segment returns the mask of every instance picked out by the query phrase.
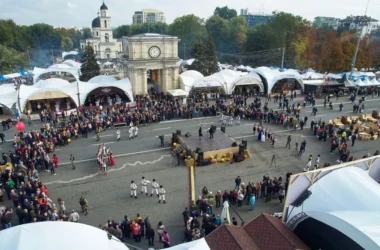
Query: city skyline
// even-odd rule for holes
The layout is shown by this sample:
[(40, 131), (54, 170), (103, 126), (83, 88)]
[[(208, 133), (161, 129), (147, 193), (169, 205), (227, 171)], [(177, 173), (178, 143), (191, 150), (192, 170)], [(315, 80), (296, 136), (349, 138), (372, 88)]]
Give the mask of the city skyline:
[[(254, 2), (247, 0), (243, 0), (236, 2), (231, 2), (227, 0), (221, 0), (217, 2), (210, 2), (198, 0), (189, 1), (179, 0), (132, 0), (127, 3), (123, 0), (105, 0), (105, 3), (108, 7), (113, 20), (113, 28), (125, 24), (131, 24), (134, 12), (143, 9), (157, 9), (164, 12), (168, 24), (172, 23), (175, 18), (185, 15), (192, 14), (205, 19), (209, 18), (213, 13), (216, 7), (220, 7), (227, 6), (236, 10), (239, 16), (241, 9), (248, 8), (250, 13), (260, 13), (269, 14), (276, 10), (302, 16), (304, 18), (311, 21), (318, 16), (324, 16), (342, 18), (351, 15), (364, 15), (366, 8), (366, 1), (359, 4), (354, 0), (339, 0), (333, 1), (325, 0), (321, 0), (310, 9), (310, 2), (301, 0), (293, 0), (285, 2), (280, 0), (261, 0)], [(92, 20), (96, 17), (103, 0), (28, 0), (23, 1), (1, 0), (4, 1), (2, 19), (13, 19), (18, 25), (30, 25), (36, 23), (45, 23), (59, 27), (89, 27)], [(380, 2), (372, 1), (368, 5), (367, 16), (380, 20)]]

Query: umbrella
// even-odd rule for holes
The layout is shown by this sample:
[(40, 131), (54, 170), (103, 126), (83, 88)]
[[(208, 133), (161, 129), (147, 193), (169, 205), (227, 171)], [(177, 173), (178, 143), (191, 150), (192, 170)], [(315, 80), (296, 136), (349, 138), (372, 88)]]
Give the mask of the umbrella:
[(229, 225), (230, 223), (231, 219), (230, 221), (229, 205), (228, 201), (226, 201), (223, 203), (223, 207), (221, 215), (222, 224), (224, 221), (226, 217), (227, 220)]

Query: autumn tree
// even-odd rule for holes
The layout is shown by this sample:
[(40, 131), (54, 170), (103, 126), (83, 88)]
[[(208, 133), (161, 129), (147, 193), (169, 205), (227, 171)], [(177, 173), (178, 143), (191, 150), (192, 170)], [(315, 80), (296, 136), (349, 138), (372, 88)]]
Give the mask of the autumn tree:
[(337, 39), (336, 33), (332, 30), (331, 30), (327, 33), (326, 38), (326, 42), (322, 45), (321, 50), (320, 58), (321, 63), (319, 64), (320, 68), (318, 70), (322, 71), (337, 72), (342, 70), (344, 65), (344, 57), (345, 57), (340, 39)]

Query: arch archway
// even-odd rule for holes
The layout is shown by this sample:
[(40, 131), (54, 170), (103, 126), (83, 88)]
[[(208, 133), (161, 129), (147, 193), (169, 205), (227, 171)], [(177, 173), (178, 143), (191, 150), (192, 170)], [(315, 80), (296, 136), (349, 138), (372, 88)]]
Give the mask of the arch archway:
[(286, 92), (287, 95), (288, 93), (288, 91), (301, 90), (302, 93), (304, 89), (303, 83), (302, 83), (296, 79), (292, 78), (283, 78), (278, 80), (277, 80), (269, 90), (269, 92), (274, 93), (282, 93)]
[(62, 111), (68, 111), (77, 108), (77, 104), (73, 97), (69, 95), (62, 91), (56, 90), (48, 90), (46, 91), (38, 91), (31, 94), (26, 100), (23, 107), (21, 107), (25, 114), (30, 110), (31, 113), (39, 112), (45, 108), (52, 111), (58, 113), (56, 114), (61, 114)]
[[(62, 74), (65, 73), (67, 77), (68, 75), (70, 79), (70, 81), (68, 82), (79, 81), (79, 70), (71, 69), (60, 69), (48, 68), (39, 74), (35, 75), (34, 76), (34, 83), (35, 83), (40, 80), (42, 80), (41, 76), (43, 75), (50, 74), (51, 77), (44, 78), (46, 79), (44, 80), (51, 78), (57, 78), (67, 80), (67, 79), (62, 77)], [(76, 80), (72, 80), (73, 77)]]
[(17, 110), (16, 107), (16, 103), (11, 107), (9, 107), (6, 105), (2, 103), (0, 103), (0, 116), (3, 115), (11, 115), (13, 116)]
[(111, 106), (116, 104), (117, 105), (123, 103), (131, 102), (133, 99), (127, 92), (120, 88), (116, 86), (108, 86), (106, 87), (97, 87), (92, 90), (86, 95), (84, 105), (86, 106), (90, 106), (90, 105), (94, 106), (105, 105)]

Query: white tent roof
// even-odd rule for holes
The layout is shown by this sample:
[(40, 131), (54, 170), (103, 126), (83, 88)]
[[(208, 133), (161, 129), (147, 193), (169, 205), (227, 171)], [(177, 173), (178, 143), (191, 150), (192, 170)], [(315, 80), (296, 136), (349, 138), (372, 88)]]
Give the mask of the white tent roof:
[(62, 52), (62, 58), (63, 58), (68, 55), (78, 55), (78, 52), (76, 51), (72, 51), (68, 52)]
[(375, 77), (376, 76), (375, 73), (371, 72), (364, 72), (365, 75), (369, 77)]
[(357, 86), (362, 87), (364, 87), (368, 85), (359, 78), (355, 81), (352, 82)]
[(107, 236), (107, 232), (94, 227), (80, 223), (64, 222), (56, 221), (54, 222), (43, 222), (24, 224), (0, 231), (0, 239), (8, 239), (3, 241), (2, 242), (2, 249), (11, 250), (23, 250), (28, 249), (49, 250), (53, 249), (58, 250), (90, 249), (93, 250), (128, 250), (130, 249), (117, 239), (114, 236), (110, 241)]
[(231, 94), (237, 86), (246, 85), (256, 85), (259, 87), (260, 91), (260, 92), (264, 92), (264, 86), (260, 77), (257, 73), (253, 72), (250, 72), (250, 73), (240, 77), (236, 78), (235, 79), (231, 84), (227, 84), (228, 94)]
[(42, 70), (39, 67), (35, 74), (35, 72), (33, 72), (33, 82), (36, 83), (39, 79), (40, 76), (47, 73), (57, 72), (66, 73), (72, 74), (77, 81), (79, 81), (79, 74), (80, 70), (76, 68), (71, 67), (65, 64), (61, 64), (66, 66), (70, 68), (60, 68), (50, 67), (46, 69)]
[(310, 72), (307, 72), (303, 74), (302, 73), (302, 78), (305, 79), (323, 79), (324, 75), (320, 73), (312, 72), (308, 71)]
[(0, 104), (4, 106), (13, 112), (15, 111), (14, 108), (16, 108), (17, 96), (17, 92), (16, 88), (13, 83), (11, 84), (1, 84), (0, 87)]
[(376, 78), (374, 78), (370, 81), (373, 86), (379, 86), (380, 84), (379, 80), (378, 82)]
[(277, 70), (271, 69), (267, 67), (258, 67), (252, 71), (260, 75), (267, 80), (267, 90), (269, 94), (277, 81), (284, 79), (296, 79), (300, 84), (303, 90), (305, 88), (304, 87), (301, 75), (295, 70), (289, 69), (282, 72), (280, 72)]
[(200, 239), (196, 240), (186, 243), (180, 244), (166, 249), (173, 250), (210, 250), (210, 248), (207, 243), (204, 237)]
[(365, 249), (380, 249), (380, 185), (369, 176), (364, 169), (352, 167), (347, 167), (333, 171), (321, 178), (308, 189), (311, 193), (310, 197), (303, 202), (301, 206), (292, 208), (291, 216), (302, 212), (313, 218), (318, 220), (338, 230), (352, 239)]
[(342, 79), (342, 76), (338, 74), (328, 73), (327, 76), (328, 78), (337, 79)]
[(194, 83), (193, 88), (205, 88), (216, 87), (220, 87), (224, 89), (225, 92), (226, 90), (226, 86), (223, 78), (217, 75), (212, 75), (196, 80)]
[(196, 80), (200, 79), (204, 77), (200, 72), (193, 70), (188, 70), (181, 74), (180, 73), (181, 88), (187, 92), (191, 92), (190, 91), (194, 84)]
[(94, 90), (98, 88), (106, 88), (113, 87), (118, 88), (124, 92), (127, 95), (131, 102), (133, 102), (133, 95), (131, 81), (127, 78), (118, 81), (110, 82), (97, 82), (95, 81), (90, 83), (86, 82), (74, 82), (70, 83), (66, 80), (55, 78), (51, 78), (46, 80), (41, 80), (31, 86), (25, 85), (21, 85), (20, 90), (20, 100), (21, 110), (23, 110), (28, 100), (35, 99), (46, 99), (63, 98), (70, 97), (75, 103), (78, 107), (78, 99), (77, 95), (78, 91), (77, 83), (79, 85), (80, 101), (82, 105), (84, 103), (88, 95)]
[(81, 67), (81, 63), (79, 63), (73, 60), (66, 60), (63, 62), (61, 63), (69, 66), (70, 66), (70, 67), (79, 69)]
[(100, 75), (96, 76), (92, 78), (87, 82), (91, 83), (106, 83), (115, 82), (118, 80), (115, 77), (106, 75)]
[(11, 74), (3, 75), (3, 77), (7, 79), (11, 79), (19, 77), (21, 77), (21, 74), (19, 73), (13, 73)]
[(55, 64), (50, 66), (49, 68), (60, 69), (71, 69), (72, 67), (66, 64), (62, 64), (64, 63), (60, 64)]

